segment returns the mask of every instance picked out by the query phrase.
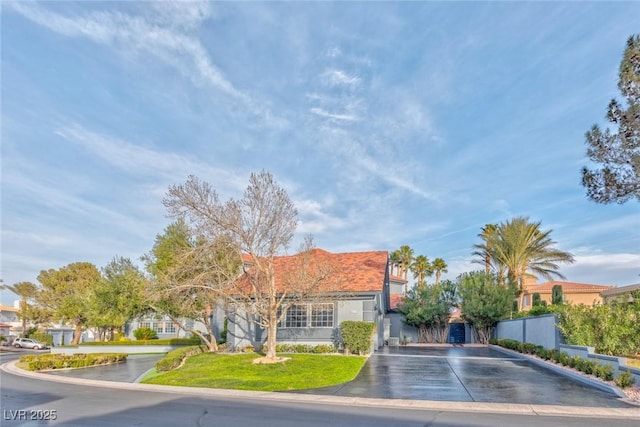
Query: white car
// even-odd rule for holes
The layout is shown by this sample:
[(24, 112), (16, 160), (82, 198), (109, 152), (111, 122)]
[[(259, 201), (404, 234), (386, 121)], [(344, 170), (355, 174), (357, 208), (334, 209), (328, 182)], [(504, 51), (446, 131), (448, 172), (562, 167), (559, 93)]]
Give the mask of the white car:
[(47, 345), (36, 340), (28, 338), (18, 338), (14, 340), (13, 345), (18, 348), (29, 348), (37, 350), (44, 349), (48, 348)]

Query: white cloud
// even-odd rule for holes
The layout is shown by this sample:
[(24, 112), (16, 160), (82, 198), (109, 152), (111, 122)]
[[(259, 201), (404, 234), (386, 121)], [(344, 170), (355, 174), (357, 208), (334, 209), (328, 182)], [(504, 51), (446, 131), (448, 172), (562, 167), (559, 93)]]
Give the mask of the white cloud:
[(347, 114), (341, 114), (331, 113), (321, 108), (315, 107), (310, 109), (310, 112), (319, 116), (334, 120), (352, 122), (357, 120), (357, 117)]
[(576, 255), (574, 264), (561, 267), (561, 273), (567, 277), (567, 280), (579, 282), (598, 284), (625, 285), (640, 283), (640, 254), (628, 253), (599, 253), (595, 254)]
[(195, 175), (207, 181), (224, 184), (220, 188), (233, 191), (242, 190), (246, 187), (246, 177), (224, 169), (214, 167), (190, 157), (170, 152), (164, 152), (140, 146), (118, 138), (89, 131), (77, 125), (73, 125), (58, 130), (57, 134), (67, 140), (81, 146), (106, 161), (110, 164), (123, 170), (130, 174), (160, 177), (164, 183), (168, 180), (173, 181), (177, 175), (185, 178), (189, 175)]
[(13, 9), (32, 21), (53, 31), (71, 37), (85, 37), (97, 43), (105, 44), (125, 52), (150, 56), (175, 69), (198, 86), (209, 86), (226, 94), (246, 108), (249, 114), (256, 115), (261, 119), (260, 123), (272, 128), (282, 128), (287, 126), (287, 121), (273, 113), (269, 108), (236, 87), (215, 65), (201, 42), (187, 32), (207, 18), (210, 14), (209, 4), (201, 2), (192, 3), (179, 1), (174, 3), (157, 2), (155, 17), (131, 16), (118, 12), (92, 12), (82, 16), (68, 17), (33, 4), (15, 2), (11, 4)]
[(323, 77), (324, 81), (328, 84), (332, 86), (358, 86), (361, 82), (361, 78), (356, 75), (351, 75), (346, 72), (342, 70), (335, 69), (331, 69), (324, 72)]
[(116, 46), (122, 49), (147, 53), (176, 68), (196, 82), (203, 81), (234, 97), (248, 101), (248, 97), (235, 88), (214, 65), (200, 42), (194, 38), (179, 32), (174, 28), (165, 28), (142, 17), (131, 17), (121, 13), (93, 12), (84, 17), (67, 17), (32, 4), (12, 3), (14, 9), (30, 20), (55, 32), (71, 37), (87, 37), (95, 42)]
[(346, 222), (342, 219), (325, 212), (327, 205), (314, 200), (305, 199), (295, 201), (295, 205), (300, 217), (297, 232), (301, 234), (318, 234), (341, 229), (346, 226)]

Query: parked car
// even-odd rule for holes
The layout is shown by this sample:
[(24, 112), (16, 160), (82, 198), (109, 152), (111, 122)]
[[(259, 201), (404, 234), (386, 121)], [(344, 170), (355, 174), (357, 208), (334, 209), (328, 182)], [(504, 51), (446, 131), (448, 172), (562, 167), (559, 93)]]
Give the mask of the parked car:
[(13, 345), (18, 348), (28, 348), (37, 350), (44, 349), (48, 348), (46, 344), (33, 339), (27, 338), (18, 338), (14, 340)]

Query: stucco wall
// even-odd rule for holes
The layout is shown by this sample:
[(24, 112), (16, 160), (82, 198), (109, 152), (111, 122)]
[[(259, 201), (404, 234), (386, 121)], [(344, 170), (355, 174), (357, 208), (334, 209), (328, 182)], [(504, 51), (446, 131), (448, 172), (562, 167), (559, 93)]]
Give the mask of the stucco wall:
[(561, 341), (561, 336), (555, 325), (555, 316), (551, 314), (541, 316), (499, 321), (495, 331), (495, 337), (499, 339), (513, 339), (522, 342), (526, 342), (544, 346), (546, 348), (557, 348)]

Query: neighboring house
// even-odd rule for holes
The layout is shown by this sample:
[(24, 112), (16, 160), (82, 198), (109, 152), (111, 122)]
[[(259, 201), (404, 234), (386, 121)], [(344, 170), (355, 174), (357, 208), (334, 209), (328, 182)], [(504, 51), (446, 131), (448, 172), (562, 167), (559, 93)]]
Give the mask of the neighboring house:
[(8, 331), (7, 334), (2, 333), (7, 339), (11, 341), (22, 333), (22, 323), (19, 317), (20, 310), (16, 307), (5, 305), (0, 305), (0, 323), (7, 325), (6, 330)]
[[(133, 320), (125, 326), (125, 336), (131, 339), (135, 339), (133, 332), (138, 328), (145, 327), (155, 330), (157, 332), (158, 338), (183, 338), (193, 335), (181, 328), (168, 317), (166, 316), (155, 316), (151, 315)], [(206, 333), (206, 328), (198, 322), (191, 319), (181, 319), (182, 324), (189, 329), (193, 328)], [(219, 337), (219, 331), (214, 328), (214, 332)]]
[(612, 301), (620, 299), (622, 300), (626, 299), (629, 303), (634, 301), (632, 293), (636, 291), (640, 292), (640, 284), (635, 284), (627, 286), (616, 287), (602, 291), (600, 296), (603, 298), (603, 302), (606, 304)]
[[(334, 293), (335, 297), (316, 303), (297, 303), (288, 308), (286, 316), (278, 327), (277, 336), (277, 343), (297, 343), (313, 345), (324, 344), (334, 344), (338, 343), (340, 323), (349, 320), (373, 322), (377, 326), (373, 345), (375, 349), (381, 347), (389, 335), (389, 322), (384, 320), (389, 308), (390, 293), (390, 282), (388, 270), (388, 251), (340, 253), (332, 253), (319, 249), (314, 249), (316, 255), (329, 262), (335, 267), (334, 280), (340, 283), (340, 291)], [(256, 325), (247, 313), (229, 313), (227, 344), (231, 349), (241, 349), (249, 346), (260, 347), (266, 340), (266, 331)], [(283, 281), (282, 272), (286, 270), (284, 266), (292, 262), (293, 256), (277, 257), (273, 260), (277, 286), (282, 286)]]
[(555, 285), (561, 285), (563, 292), (563, 302), (570, 304), (584, 304), (590, 306), (596, 303), (602, 303), (602, 298), (601, 293), (614, 287), (613, 286), (588, 284), (583, 283), (560, 281), (552, 281), (540, 284), (536, 284), (534, 280), (526, 280), (523, 298), (523, 305), (522, 310), (526, 311), (532, 308), (533, 294), (537, 293), (541, 296), (541, 301), (546, 301), (547, 304), (551, 304), (552, 298), (552, 290)]

